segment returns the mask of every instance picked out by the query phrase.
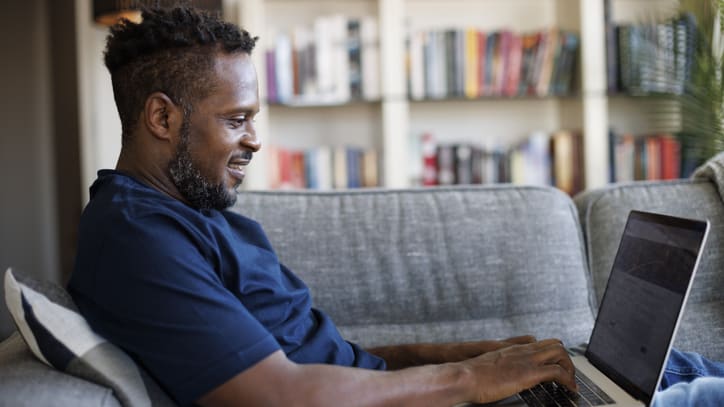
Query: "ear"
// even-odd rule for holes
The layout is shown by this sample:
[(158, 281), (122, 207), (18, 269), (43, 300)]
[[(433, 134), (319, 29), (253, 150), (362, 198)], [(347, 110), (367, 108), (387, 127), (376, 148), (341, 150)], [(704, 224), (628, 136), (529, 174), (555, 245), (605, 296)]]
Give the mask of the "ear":
[(163, 92), (155, 92), (147, 97), (144, 108), (143, 120), (146, 127), (152, 135), (160, 139), (171, 140), (177, 133), (183, 121), (183, 110), (178, 106)]

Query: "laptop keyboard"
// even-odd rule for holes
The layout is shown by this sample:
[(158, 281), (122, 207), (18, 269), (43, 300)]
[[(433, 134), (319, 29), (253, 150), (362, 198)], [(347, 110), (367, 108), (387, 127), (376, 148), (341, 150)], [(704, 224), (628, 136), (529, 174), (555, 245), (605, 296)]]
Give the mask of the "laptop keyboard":
[(553, 382), (543, 383), (530, 389), (524, 391), (519, 394), (524, 401), (530, 406), (597, 406), (615, 403), (613, 399), (609, 396), (582, 373), (576, 372), (576, 379), (579, 389), (579, 393), (573, 393), (563, 386)]

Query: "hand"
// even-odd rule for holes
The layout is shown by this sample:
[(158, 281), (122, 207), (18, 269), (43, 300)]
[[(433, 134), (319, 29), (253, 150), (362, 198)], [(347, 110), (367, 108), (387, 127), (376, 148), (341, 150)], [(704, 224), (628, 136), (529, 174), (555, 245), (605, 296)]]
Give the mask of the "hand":
[(562, 343), (555, 338), (542, 341), (505, 347), (485, 353), (477, 357), (461, 362), (472, 374), (473, 379), (472, 388), (474, 393), (471, 401), (482, 403), (496, 401), (518, 393), (542, 382), (553, 381), (560, 383), (573, 391), (578, 391), (575, 382), (575, 369), (571, 360)]
[(443, 344), (439, 346), (445, 347), (444, 354), (438, 363), (464, 361), (462, 360), (470, 359), (488, 352), (496, 351), (510, 346), (528, 344), (536, 342), (536, 338), (530, 335), (513, 337), (501, 340), (489, 340), (469, 342)]

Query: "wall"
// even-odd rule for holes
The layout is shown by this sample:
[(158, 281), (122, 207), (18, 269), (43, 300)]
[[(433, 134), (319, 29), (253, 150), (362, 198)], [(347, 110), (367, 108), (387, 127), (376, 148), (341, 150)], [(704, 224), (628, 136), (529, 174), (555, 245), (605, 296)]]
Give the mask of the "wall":
[(81, 179), (83, 203), (88, 201), (88, 188), (96, 178), (97, 170), (104, 168), (115, 168), (121, 145), (121, 126), (113, 97), (110, 75), (103, 63), (103, 52), (108, 29), (97, 25), (92, 21), (92, 0), (75, 0), (76, 12), (77, 58), (78, 65), (80, 117)]
[[(0, 18), (0, 50), (3, 61), (0, 65), (0, 87), (2, 94), (0, 101), (0, 185), (2, 192), (0, 203), (0, 271), (4, 274), (5, 269), (10, 266), (47, 279), (58, 280), (60, 276), (58, 263), (56, 197), (53, 149), (48, 22), (45, 0), (8, 0), (11, 4), (5, 3)], [(5, 337), (13, 328), (4, 305), (4, 295), (0, 292), (0, 338)]]

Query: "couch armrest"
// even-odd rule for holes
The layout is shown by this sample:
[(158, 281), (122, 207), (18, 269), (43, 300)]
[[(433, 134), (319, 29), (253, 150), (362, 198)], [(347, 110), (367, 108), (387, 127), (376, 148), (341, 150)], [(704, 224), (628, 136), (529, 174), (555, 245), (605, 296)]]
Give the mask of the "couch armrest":
[(724, 333), (724, 263), (724, 206), (714, 184), (703, 180), (673, 180), (614, 184), (601, 189), (588, 191), (575, 197), (586, 242), (589, 266), (598, 304), (603, 294), (623, 230), (628, 212), (633, 209), (657, 212), (678, 216), (711, 220), (711, 228), (707, 242), (686, 308), (681, 328), (677, 337), (676, 346), (682, 349), (697, 351), (715, 359), (724, 360), (724, 343), (720, 339)]

